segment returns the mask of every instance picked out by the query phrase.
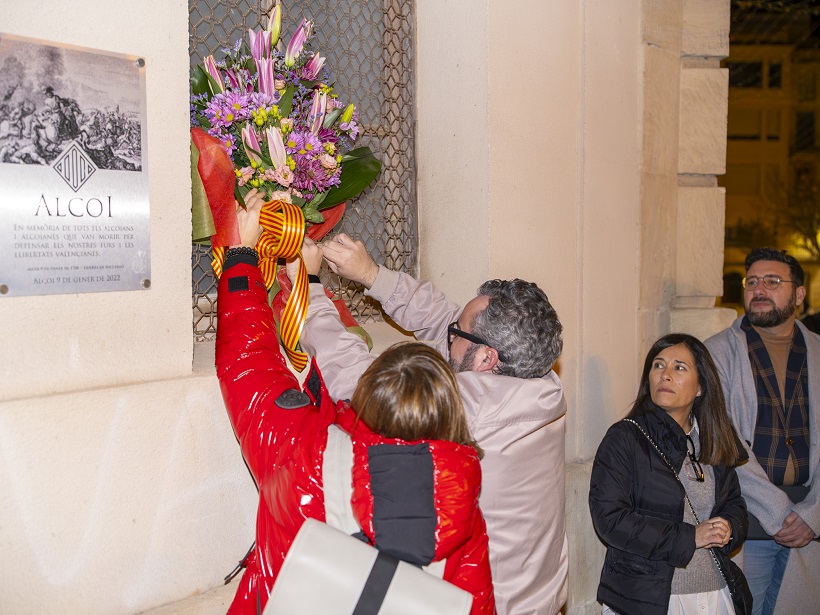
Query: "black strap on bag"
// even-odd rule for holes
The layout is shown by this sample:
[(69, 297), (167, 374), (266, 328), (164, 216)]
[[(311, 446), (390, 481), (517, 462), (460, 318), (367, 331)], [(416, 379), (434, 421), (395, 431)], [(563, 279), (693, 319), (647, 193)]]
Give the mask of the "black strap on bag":
[(228, 575), (224, 577), (224, 584), (228, 584), (238, 575), (240, 571), (247, 567), (247, 563), (248, 559), (253, 551), (255, 546), (255, 541), (254, 541), (245, 556), (241, 559), (237, 565)]
[[(753, 598), (746, 579), (740, 567), (732, 561), (727, 559), (729, 571), (724, 570), (717, 557), (715, 548), (709, 548), (714, 563), (725, 582), (730, 592), (734, 608), (737, 615), (751, 615)], [(684, 497), (697, 524), (700, 523), (698, 516), (686, 492), (685, 487), (674, 467), (654, 441), (636, 421), (627, 418), (623, 420), (635, 425), (646, 438), (672, 472), (684, 491)]]
[(400, 560), (383, 552), (379, 552), (373, 565), (352, 615), (377, 615), (387, 594), (388, 589), (398, 566)]

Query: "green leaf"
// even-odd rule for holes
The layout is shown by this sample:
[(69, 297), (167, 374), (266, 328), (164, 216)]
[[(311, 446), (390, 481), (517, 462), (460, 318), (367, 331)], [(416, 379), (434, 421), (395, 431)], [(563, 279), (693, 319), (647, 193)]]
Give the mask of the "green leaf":
[(221, 92), (218, 81), (211, 76), (201, 65), (197, 65), (193, 71), (191, 82), (191, 92), (196, 95), (207, 94), (213, 96)]
[(349, 200), (357, 196), (366, 189), (369, 185), (378, 175), (383, 164), (376, 158), (368, 147), (360, 147), (347, 153), (343, 158), (342, 162), (341, 185), (332, 188), (326, 193), (326, 197), (322, 203), (321, 210)]
[(315, 205), (311, 202), (305, 204), (302, 208), (305, 218), (309, 222), (316, 224), (323, 223), (324, 219)]
[(323, 124), (323, 128), (329, 129), (335, 122), (342, 113), (344, 111), (341, 109), (335, 109), (334, 111), (326, 115)]
[(295, 92), (295, 88), (291, 83), (284, 91), (278, 103), (279, 112), (281, 117), (285, 118), (289, 117), (292, 109), (292, 103)]
[(310, 202), (312, 207), (317, 209), (317, 211), (322, 209), (325, 207), (319, 207), (327, 197), (328, 191), (322, 192), (315, 195), (311, 202)]
[(234, 186), (234, 194), (236, 199), (242, 208), (245, 209), (247, 207), (245, 202), (244, 197), (251, 189), (247, 186), (239, 186), (237, 182)]
[(208, 85), (208, 75), (201, 65), (197, 65), (192, 72), (191, 83), (191, 90), (194, 95), (198, 95), (210, 93), (210, 89)]

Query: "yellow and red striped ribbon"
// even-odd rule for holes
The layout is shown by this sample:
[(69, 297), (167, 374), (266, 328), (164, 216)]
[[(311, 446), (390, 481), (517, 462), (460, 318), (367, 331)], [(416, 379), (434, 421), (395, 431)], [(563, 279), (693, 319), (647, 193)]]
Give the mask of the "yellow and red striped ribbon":
[[(277, 258), (289, 259), (299, 254), (303, 243), (305, 223), (303, 213), (298, 206), (279, 201), (271, 201), (264, 205), (260, 213), (260, 221), (263, 231), (256, 245), (256, 249), (259, 254), (259, 266), (268, 290), (276, 280)], [(302, 260), (299, 259), (297, 275), (293, 283), (293, 288), (283, 311), (280, 324), (279, 336), (291, 365), (299, 372), (303, 371), (307, 364), (307, 355), (296, 348), (304, 324), (309, 301), (309, 288), (307, 274)], [(214, 247), (212, 265), (216, 277), (221, 277), (225, 249), (221, 247)]]

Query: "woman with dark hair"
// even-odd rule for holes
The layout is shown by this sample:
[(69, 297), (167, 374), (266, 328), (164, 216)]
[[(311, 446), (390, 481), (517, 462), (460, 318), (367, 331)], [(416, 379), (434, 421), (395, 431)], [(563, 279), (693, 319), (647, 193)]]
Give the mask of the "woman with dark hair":
[(396, 345), (382, 353), (362, 375), (350, 404), (331, 400), (317, 369), (313, 365), (302, 389), (280, 351), (272, 312), (254, 248), (260, 235), (259, 214), (263, 200), (252, 190), (238, 214), (242, 245), (228, 250), (218, 289), (217, 373), (228, 413), (245, 460), (257, 484), (259, 493), (255, 545), (246, 559), (246, 569), (228, 614), (252, 615), (264, 609), (287, 552), (306, 518), (313, 518), (360, 537), (381, 552), (429, 570), (473, 595), (472, 615), (489, 615), (495, 612), (485, 521), (478, 506), (481, 479), (480, 452), (471, 437), (454, 374), (441, 354), (424, 344), (412, 342)]
[(626, 419), (611, 426), (597, 450), (592, 472), (589, 501), (594, 528), (607, 547), (597, 598), (604, 604), (603, 612), (627, 615), (692, 615), (705, 612), (711, 615), (733, 614), (735, 609), (723, 574), (728, 574), (728, 555), (743, 543), (749, 523), (734, 466), (747, 457), (729, 421), (718, 373), (706, 347), (698, 339), (686, 334), (669, 334), (656, 341), (645, 359), (638, 395)]

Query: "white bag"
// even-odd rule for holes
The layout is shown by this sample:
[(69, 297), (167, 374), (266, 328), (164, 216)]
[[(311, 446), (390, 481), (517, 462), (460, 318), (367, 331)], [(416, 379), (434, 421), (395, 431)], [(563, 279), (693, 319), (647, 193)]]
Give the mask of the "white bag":
[(302, 526), (288, 551), (265, 608), (264, 615), (291, 615), (303, 613), (318, 615), (469, 615), (473, 599), (471, 594), (410, 564), (382, 555), (375, 548), (320, 521), (308, 518)]

